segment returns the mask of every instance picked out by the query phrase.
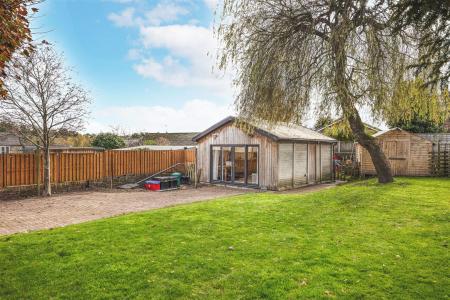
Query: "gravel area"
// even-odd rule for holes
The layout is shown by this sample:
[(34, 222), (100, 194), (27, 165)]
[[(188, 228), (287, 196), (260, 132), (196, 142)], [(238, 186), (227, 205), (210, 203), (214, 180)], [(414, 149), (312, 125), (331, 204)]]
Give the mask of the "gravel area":
[(163, 192), (151, 192), (144, 190), (138, 190), (107, 192), (82, 192), (58, 195), (47, 198), (32, 198), (17, 200), (0, 201), (0, 235), (58, 227), (127, 213), (154, 209), (186, 203), (209, 200), (216, 198), (252, 192), (252, 190), (212, 186), (202, 186), (197, 189), (189, 188)]

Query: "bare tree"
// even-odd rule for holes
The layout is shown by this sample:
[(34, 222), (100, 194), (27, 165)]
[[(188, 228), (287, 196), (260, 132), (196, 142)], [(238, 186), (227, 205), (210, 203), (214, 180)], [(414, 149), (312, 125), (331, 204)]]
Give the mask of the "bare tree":
[(86, 91), (79, 85), (74, 83), (70, 75), (71, 70), (64, 66), (62, 56), (56, 52), (49, 45), (40, 45), (27, 56), (19, 55), (15, 56), (6, 70), (7, 76), (4, 84), (7, 94), (6, 99), (0, 102), (0, 108), (3, 119), (14, 124), (17, 132), (27, 141), (44, 151), (44, 195), (51, 196), (50, 151), (50, 146), (60, 131), (77, 131), (83, 128), (83, 121), (87, 113), (87, 106), (90, 100)]
[(225, 0), (219, 13), (220, 19), (216, 32), (221, 43), (221, 49), (218, 59), (220, 68), (224, 69), (232, 65), (236, 67), (237, 73), (235, 82), (239, 91), (236, 103), (239, 114), (244, 118), (259, 118), (271, 123), (280, 121), (289, 122), (299, 122), (301, 116), (311, 108), (312, 98), (319, 99), (321, 110), (325, 112), (335, 111), (335, 115), (343, 115), (348, 122), (357, 141), (369, 152), (377, 171), (379, 182), (386, 183), (393, 180), (389, 162), (374, 139), (366, 133), (358, 110), (364, 107), (370, 107), (375, 116), (382, 117), (387, 108), (386, 104), (391, 96), (395, 85), (404, 75), (405, 61), (414, 57), (414, 40), (406, 28), (396, 30), (390, 25), (391, 7), (383, 0), (368, 1), (364, 0)]

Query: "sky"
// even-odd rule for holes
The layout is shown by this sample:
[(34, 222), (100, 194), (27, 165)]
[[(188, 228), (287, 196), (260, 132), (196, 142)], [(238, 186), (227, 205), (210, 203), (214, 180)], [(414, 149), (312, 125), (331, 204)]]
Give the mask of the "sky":
[[(32, 31), (36, 41), (45, 39), (64, 55), (66, 64), (74, 70), (74, 79), (81, 83), (90, 93), (92, 100), (90, 108), (91, 113), (83, 132), (96, 133), (113, 131), (125, 134), (144, 131), (149, 132), (195, 132), (204, 130), (227, 116), (235, 114), (233, 104), (236, 92), (233, 88), (230, 73), (218, 70), (216, 66), (217, 40), (213, 33), (214, 15), (218, 0), (45, 0), (39, 6), (39, 12), (32, 20)], [(305, 125), (312, 127), (314, 119), (314, 111), (304, 118)], [(371, 123), (370, 112), (362, 110), (361, 114), (363, 119)], [(375, 122), (379, 127), (384, 125)]]
[(93, 101), (90, 107), (91, 113), (83, 132), (95, 133), (116, 130), (127, 134), (140, 131), (161, 132), (178, 132), (201, 131), (229, 115), (234, 113), (233, 100), (235, 93), (232, 86), (230, 74), (217, 70), (214, 56), (217, 50), (217, 41), (213, 33), (213, 23), (216, 0), (45, 0), (39, 6), (39, 14), (31, 21), (35, 40), (47, 39), (64, 57), (67, 65), (74, 69), (74, 79), (81, 83), (89, 92)]

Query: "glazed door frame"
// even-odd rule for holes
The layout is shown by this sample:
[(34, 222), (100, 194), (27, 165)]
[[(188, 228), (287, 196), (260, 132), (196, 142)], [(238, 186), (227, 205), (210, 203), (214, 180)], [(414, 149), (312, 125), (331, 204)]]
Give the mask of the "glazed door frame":
[[(215, 144), (210, 146), (210, 183), (221, 183), (241, 186), (258, 187), (260, 182), (260, 149), (259, 145), (255, 144)], [(257, 184), (248, 183), (248, 147), (257, 148), (257, 162), (256, 166), (257, 174)], [(241, 147), (245, 149), (244, 162), (244, 182), (236, 182), (235, 169), (236, 163), (235, 159), (236, 155), (235, 149)], [(213, 166), (214, 162), (213, 155), (213, 147), (220, 147), (220, 154), (219, 159), (221, 164), (219, 169), (221, 170), (220, 180), (213, 180), (213, 170), (214, 170)], [(232, 180), (227, 181), (224, 177), (226, 172), (224, 170), (226, 169), (224, 157), (224, 148), (228, 148), (227, 147), (231, 148), (230, 160), (231, 162), (231, 174), (230, 179)]]

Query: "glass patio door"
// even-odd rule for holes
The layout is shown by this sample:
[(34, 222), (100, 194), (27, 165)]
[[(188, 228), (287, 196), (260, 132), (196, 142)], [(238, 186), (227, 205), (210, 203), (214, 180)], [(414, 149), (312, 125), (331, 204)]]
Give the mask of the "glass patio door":
[(257, 146), (244, 145), (240, 146), (218, 145), (211, 146), (211, 182), (223, 182), (241, 185), (259, 185), (258, 176), (259, 167), (258, 164), (258, 153), (259, 147)]
[(233, 147), (234, 149), (234, 175), (233, 182), (240, 184), (245, 184), (246, 182), (246, 174), (247, 170), (246, 165), (246, 147)]
[(232, 153), (233, 147), (224, 147), (222, 148), (223, 162), (222, 168), (223, 170), (223, 181), (226, 182), (233, 182), (234, 164), (233, 157)]

